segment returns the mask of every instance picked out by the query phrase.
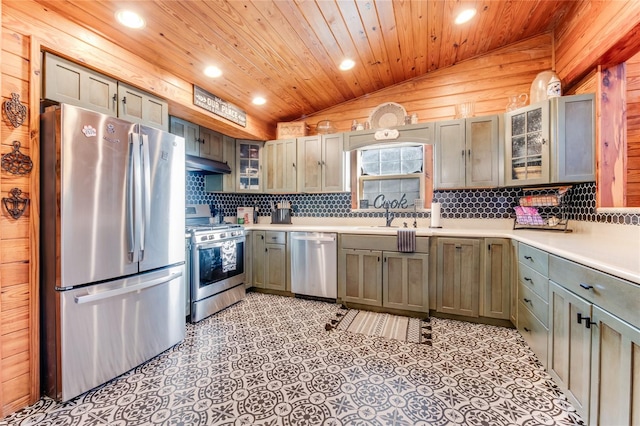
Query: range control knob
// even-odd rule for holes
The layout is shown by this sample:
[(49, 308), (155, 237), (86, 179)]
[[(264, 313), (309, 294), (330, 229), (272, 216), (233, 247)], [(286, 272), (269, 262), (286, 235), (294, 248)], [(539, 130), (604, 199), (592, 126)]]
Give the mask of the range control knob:
[(200, 236), (200, 241), (205, 241), (207, 240), (207, 236), (206, 235), (201, 237)]
[(208, 237), (209, 240), (213, 240), (215, 238), (214, 234), (210, 234)]

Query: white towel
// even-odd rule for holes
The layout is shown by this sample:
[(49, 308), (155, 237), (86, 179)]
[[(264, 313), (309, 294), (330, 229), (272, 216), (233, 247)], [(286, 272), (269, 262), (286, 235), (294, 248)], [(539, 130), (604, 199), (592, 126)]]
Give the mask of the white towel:
[(398, 229), (397, 234), (397, 247), (399, 252), (415, 252), (416, 246), (416, 233), (414, 229)]
[(236, 243), (235, 241), (229, 240), (222, 243), (221, 251), (222, 261), (222, 271), (226, 272), (235, 270), (237, 266), (236, 263), (237, 262)]

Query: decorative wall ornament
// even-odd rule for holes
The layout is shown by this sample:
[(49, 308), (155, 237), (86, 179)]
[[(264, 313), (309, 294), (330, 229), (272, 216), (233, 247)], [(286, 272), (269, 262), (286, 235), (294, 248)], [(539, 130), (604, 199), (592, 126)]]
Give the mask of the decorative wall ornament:
[(14, 188), (9, 191), (10, 197), (3, 197), (2, 200), (4, 206), (7, 211), (13, 219), (17, 219), (21, 217), (29, 204), (29, 198), (21, 196), (23, 192), (18, 188)]
[(20, 101), (20, 95), (17, 93), (11, 93), (11, 100), (4, 101), (4, 111), (11, 124), (16, 128), (21, 126), (26, 118), (27, 112), (27, 107), (23, 105)]
[(13, 142), (13, 152), (2, 155), (1, 160), (1, 168), (12, 174), (19, 175), (26, 175), (32, 170), (33, 164), (30, 157), (20, 152), (21, 143), (17, 140)]
[(397, 139), (400, 135), (398, 130), (396, 129), (381, 129), (383, 130), (379, 130), (374, 133), (374, 139), (377, 140), (390, 140)]

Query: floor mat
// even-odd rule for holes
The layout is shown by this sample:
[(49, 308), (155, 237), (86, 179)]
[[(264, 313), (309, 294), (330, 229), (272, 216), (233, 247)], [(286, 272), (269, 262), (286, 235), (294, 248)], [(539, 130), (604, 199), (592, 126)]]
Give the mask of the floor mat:
[(417, 343), (431, 345), (432, 332), (429, 318), (422, 320), (418, 318), (394, 315), (386, 313), (379, 313), (368, 311), (352, 309), (335, 313), (336, 318), (329, 321), (325, 328), (328, 330), (334, 329), (397, 340), (402, 342)]

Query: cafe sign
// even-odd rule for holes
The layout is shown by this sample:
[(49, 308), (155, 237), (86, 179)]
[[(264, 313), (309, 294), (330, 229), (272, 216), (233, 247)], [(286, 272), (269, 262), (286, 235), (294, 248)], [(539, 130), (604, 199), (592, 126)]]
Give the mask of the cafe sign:
[(210, 93), (199, 87), (194, 85), (194, 105), (202, 108), (212, 113), (235, 123), (246, 128), (246, 112), (240, 109), (236, 106)]

